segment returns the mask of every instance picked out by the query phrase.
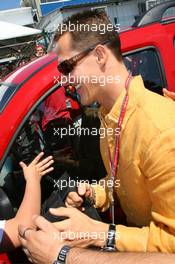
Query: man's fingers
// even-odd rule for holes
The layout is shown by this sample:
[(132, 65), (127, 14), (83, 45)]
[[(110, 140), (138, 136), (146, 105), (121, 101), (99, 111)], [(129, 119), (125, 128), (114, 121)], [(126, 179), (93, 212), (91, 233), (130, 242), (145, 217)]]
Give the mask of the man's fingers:
[(23, 247), (26, 247), (27, 243), (27, 242), (23, 237), (24, 231), (26, 227), (25, 227), (21, 225), (19, 225), (18, 228), (18, 235), (19, 233), (18, 237)]
[(24, 235), (25, 232), (26, 228), (26, 227), (22, 225), (19, 225), (18, 228), (18, 232), (21, 238), (22, 237), (23, 239)]
[(86, 186), (85, 185), (82, 185), (78, 186), (78, 194), (82, 196), (85, 195), (86, 191)]
[(83, 184), (80, 183), (78, 187), (78, 194), (82, 196), (86, 194), (86, 192), (90, 190), (90, 185), (88, 184), (81, 183)]
[(40, 216), (34, 216), (33, 219), (34, 224), (41, 230), (45, 232), (52, 231), (53, 231), (54, 227), (53, 224), (46, 220), (44, 217)]
[(85, 197), (91, 197), (92, 195), (92, 189), (90, 187), (90, 189), (86, 191)]
[(27, 247), (27, 240), (26, 240), (19, 235), (18, 238), (20, 240), (22, 247)]
[(64, 216), (69, 218), (76, 213), (77, 213), (77, 209), (75, 208), (67, 208), (62, 207), (58, 208), (51, 208), (49, 209), (50, 213), (56, 216)]
[(20, 237), (24, 240), (29, 240), (31, 235), (33, 235), (33, 234), (35, 231), (33, 229), (25, 227), (26, 226), (19, 225), (18, 228), (18, 232)]
[(42, 156), (43, 158), (44, 152), (41, 152), (41, 154), (40, 152), (32, 162), (32, 164), (36, 165), (41, 158)]
[(68, 219), (65, 220), (57, 222), (54, 223), (54, 225), (60, 233), (61, 232), (62, 232), (69, 229), (70, 225), (70, 220)]
[(75, 192), (70, 192), (67, 197), (66, 200), (68, 204), (69, 202), (67, 201), (72, 201), (71, 205), (76, 204), (80, 204), (80, 206), (83, 202), (83, 199)]
[(73, 206), (71, 207), (76, 206), (77, 202), (74, 201), (68, 197), (66, 199), (66, 204), (67, 202), (68, 206)]
[(70, 199), (67, 197), (65, 203), (66, 207), (69, 207), (67, 208), (72, 207), (80, 207), (82, 205), (83, 201), (82, 198), (79, 202), (75, 202)]

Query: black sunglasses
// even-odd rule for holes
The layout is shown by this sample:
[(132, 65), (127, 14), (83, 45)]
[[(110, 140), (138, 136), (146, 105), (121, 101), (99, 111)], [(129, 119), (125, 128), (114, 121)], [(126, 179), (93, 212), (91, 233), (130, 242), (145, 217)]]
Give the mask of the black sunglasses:
[(60, 73), (66, 76), (72, 71), (78, 61), (79, 61), (95, 48), (96, 46), (100, 44), (103, 45), (107, 44), (111, 42), (111, 40), (105, 40), (107, 41), (100, 42), (86, 49), (80, 53), (76, 55), (69, 59), (63, 61), (59, 64), (58, 64), (57, 68)]

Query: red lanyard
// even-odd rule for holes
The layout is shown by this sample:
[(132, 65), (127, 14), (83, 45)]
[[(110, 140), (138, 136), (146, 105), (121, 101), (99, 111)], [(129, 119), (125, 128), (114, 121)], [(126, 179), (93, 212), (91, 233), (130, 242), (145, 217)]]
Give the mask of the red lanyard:
[(122, 128), (123, 121), (125, 116), (129, 99), (128, 91), (129, 83), (132, 78), (131, 74), (129, 74), (127, 78), (125, 83), (125, 87), (126, 93), (124, 98), (122, 104), (120, 111), (119, 119), (117, 125), (117, 127), (115, 131), (117, 131), (115, 141), (115, 145), (113, 159), (112, 158), (109, 146), (107, 143), (109, 159), (110, 163), (110, 172), (111, 170), (110, 180), (113, 184), (110, 183), (110, 190), (112, 197), (112, 204), (111, 211), (112, 223), (114, 223), (114, 200), (113, 193), (114, 183), (115, 175), (116, 177), (119, 162), (119, 158), (120, 142), (120, 136)]

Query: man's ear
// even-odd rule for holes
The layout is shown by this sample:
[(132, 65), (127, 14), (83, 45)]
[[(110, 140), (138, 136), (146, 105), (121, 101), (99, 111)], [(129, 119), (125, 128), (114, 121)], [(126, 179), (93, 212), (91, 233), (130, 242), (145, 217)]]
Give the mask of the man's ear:
[(104, 66), (106, 63), (108, 55), (106, 48), (102, 45), (97, 45), (97, 46), (94, 51), (95, 51), (96, 61), (98, 65), (99, 63), (99, 65), (101, 68), (104, 67)]

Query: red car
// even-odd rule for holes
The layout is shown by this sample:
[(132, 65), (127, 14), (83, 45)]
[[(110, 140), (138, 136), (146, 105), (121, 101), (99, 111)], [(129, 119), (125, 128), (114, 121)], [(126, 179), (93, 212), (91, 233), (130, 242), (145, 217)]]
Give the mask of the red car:
[[(59, 73), (57, 69), (58, 59), (55, 54), (49, 54), (34, 61), (12, 73), (4, 82), (0, 84), (0, 177), (0, 185), (10, 200), (9, 203), (12, 207), (16, 207), (18, 198), (14, 192), (14, 187), (13, 176), (17, 169), (17, 161), (21, 158), (20, 154), (29, 155), (36, 147), (36, 152), (43, 147), (42, 123), (44, 111), (44, 104), (49, 96), (53, 95), (60, 88), (59, 79)], [(174, 65), (175, 55), (175, 17), (165, 17), (164, 15), (167, 10), (175, 5), (174, 1), (162, 4), (153, 8), (131, 28), (126, 31), (120, 33), (122, 45), (122, 51), (125, 58), (125, 62), (128, 68), (135, 75), (141, 74), (148, 89), (161, 94), (163, 86), (167, 88), (171, 91), (175, 91), (175, 69)], [(67, 106), (79, 113), (79, 105), (74, 101), (69, 101)], [(13, 215), (9, 205), (9, 212), (6, 211), (7, 218)], [(4, 212), (3, 204), (0, 204), (0, 211)]]

